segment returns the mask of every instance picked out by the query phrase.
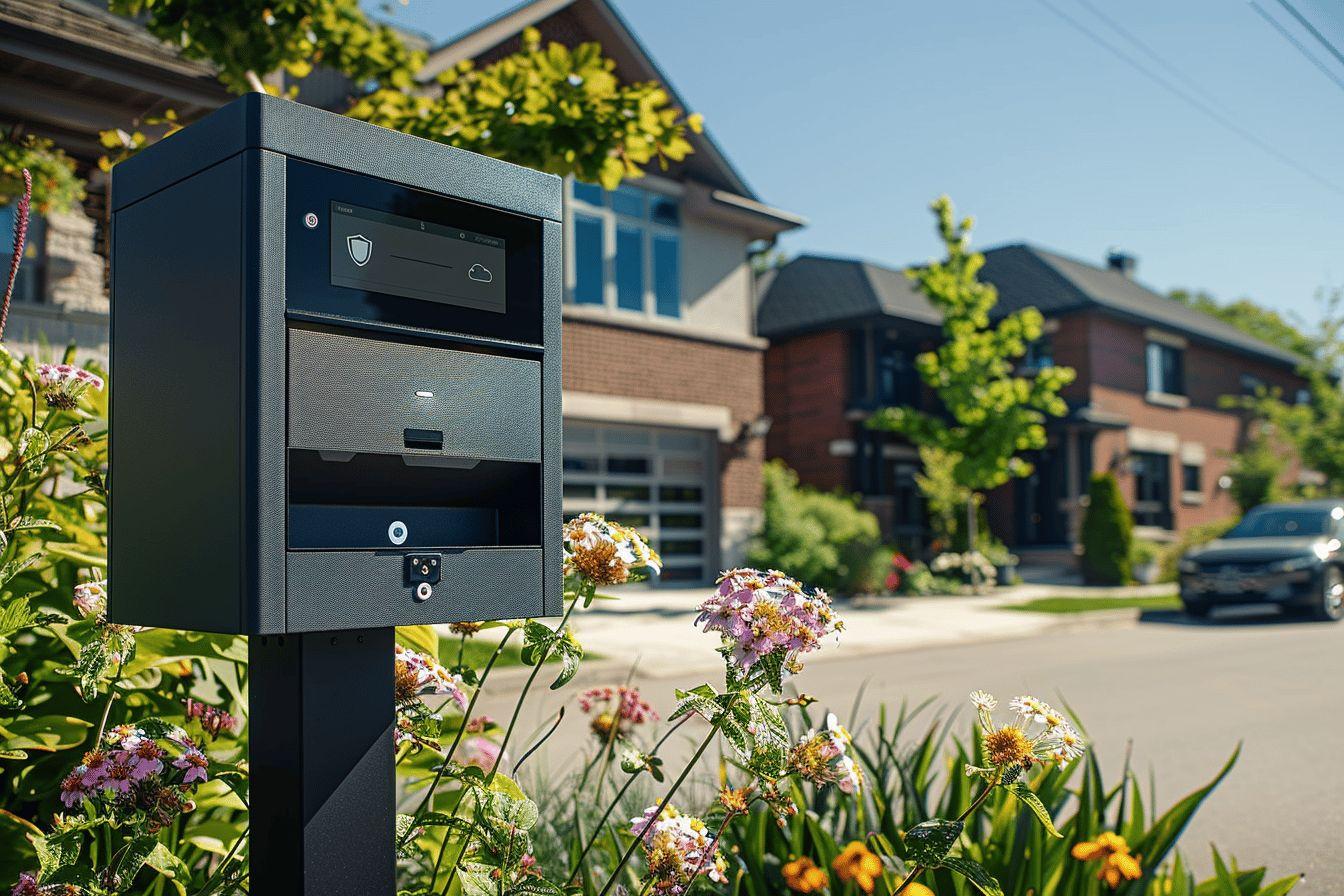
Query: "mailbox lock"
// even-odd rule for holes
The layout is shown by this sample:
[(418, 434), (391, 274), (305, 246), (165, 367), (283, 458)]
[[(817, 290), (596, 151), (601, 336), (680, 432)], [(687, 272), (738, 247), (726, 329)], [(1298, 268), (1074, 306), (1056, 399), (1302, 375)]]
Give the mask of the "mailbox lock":
[(431, 585), (427, 582), (421, 582), (416, 586), (415, 593), (415, 599), (419, 602), (427, 601), (432, 595), (433, 590)]
[(407, 540), (408, 534), (408, 527), (403, 521), (395, 520), (389, 526), (387, 532), (389, 540), (396, 545), (401, 545)]

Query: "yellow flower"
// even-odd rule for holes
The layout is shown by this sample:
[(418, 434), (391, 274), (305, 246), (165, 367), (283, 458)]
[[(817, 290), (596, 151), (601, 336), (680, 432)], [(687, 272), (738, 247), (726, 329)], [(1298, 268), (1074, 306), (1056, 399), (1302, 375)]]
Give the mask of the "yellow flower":
[(1015, 726), (1005, 726), (984, 736), (984, 747), (990, 761), (993, 765), (1001, 767), (1026, 763), (1032, 759), (1031, 743), (1021, 729)]
[(1105, 831), (1097, 837), (1095, 841), (1077, 843), (1071, 850), (1072, 857), (1081, 861), (1098, 861), (1102, 863), (1096, 877), (1105, 883), (1111, 890), (1117, 889), (1124, 880), (1134, 880), (1140, 878), (1143, 872), (1137, 857), (1131, 855), (1128, 844), (1122, 836)]
[(902, 896), (935, 896), (934, 892), (924, 885), (917, 882), (911, 882), (902, 893)]
[(860, 841), (851, 841), (832, 863), (832, 868), (842, 881), (855, 883), (864, 893), (870, 894), (874, 891), (877, 879), (883, 869), (881, 860)]
[(809, 857), (801, 857), (784, 864), (781, 870), (786, 884), (791, 890), (800, 893), (808, 894), (820, 891), (826, 888), (829, 882), (829, 878), (825, 871), (820, 868)]
[(721, 806), (731, 815), (745, 814), (749, 808), (754, 788), (749, 785), (738, 789), (724, 788), (719, 793), (718, 800)]

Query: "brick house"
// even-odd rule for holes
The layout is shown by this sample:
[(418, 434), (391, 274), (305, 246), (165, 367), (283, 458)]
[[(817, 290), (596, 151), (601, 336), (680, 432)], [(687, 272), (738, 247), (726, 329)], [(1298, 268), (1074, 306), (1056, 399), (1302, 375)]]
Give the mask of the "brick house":
[[(1028, 244), (988, 249), (981, 277), (999, 290), (999, 313), (1034, 305), (1046, 316), (1046, 333), (1023, 360), (1026, 368), (1051, 363), (1073, 367), (1079, 376), (1065, 391), (1069, 415), (1048, 425), (1049, 445), (1035, 457), (1036, 473), (992, 492), (986, 508), (996, 535), (1017, 548), (1074, 545), (1090, 474), (1101, 469), (1115, 472), (1142, 535), (1162, 539), (1188, 527), (1230, 516), (1236, 509), (1223, 484), (1230, 457), (1247, 438), (1245, 415), (1219, 406), (1221, 396), (1251, 394), (1262, 385), (1294, 397), (1306, 384), (1296, 371), (1302, 359), (1148, 289), (1134, 279), (1134, 259), (1113, 253), (1105, 267), (1093, 266)], [(930, 401), (912, 368), (913, 355), (936, 343), (936, 313), (900, 272), (857, 261), (804, 256), (771, 277), (758, 314), (759, 330), (772, 340), (767, 357), (767, 410), (776, 420), (766, 451), (797, 467), (806, 482), (860, 492), (894, 538), (910, 544), (923, 515), (913, 478), (919, 467), (912, 449), (890, 435), (867, 432), (862, 423), (874, 405)]]
[[(564, 313), (565, 512), (597, 510), (640, 527), (665, 555), (667, 581), (703, 582), (738, 560), (761, 518), (764, 340), (755, 333), (755, 282), (749, 256), (804, 220), (762, 203), (708, 135), (689, 135), (695, 151), (685, 161), (610, 191), (571, 181), (566, 188), (566, 302)], [(185, 61), (138, 26), (83, 0), (0, 0), (0, 61), (4, 61), (0, 123), (50, 136), (80, 160), (80, 174), (90, 178), (90, 199), (84, 215), (52, 216), (38, 225), (6, 341), (30, 349), (43, 340), (57, 348), (74, 338), (95, 357), (107, 355), (107, 313), (102, 242), (104, 179), (97, 167), (98, 133), (171, 108), (189, 122), (230, 99), (206, 65)], [(410, 34), (407, 40), (429, 51), (420, 79), (430, 91), (438, 74), (464, 58), (486, 63), (519, 48), (521, 31), (529, 26), (566, 45), (597, 40), (626, 81), (659, 81), (682, 109), (687, 106), (607, 0), (533, 0), (435, 47)], [(280, 88), (296, 87), (298, 100), (326, 108), (343, 109), (358, 89), (337, 73), (320, 69), (301, 81), (275, 76)]]

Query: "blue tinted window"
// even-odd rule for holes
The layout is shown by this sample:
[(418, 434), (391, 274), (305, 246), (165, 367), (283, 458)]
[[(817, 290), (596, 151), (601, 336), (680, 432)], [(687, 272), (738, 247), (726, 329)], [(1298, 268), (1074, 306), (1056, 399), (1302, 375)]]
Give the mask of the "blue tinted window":
[(575, 180), (572, 186), (574, 199), (595, 206), (601, 206), (603, 202), (603, 191), (600, 186)]
[(644, 311), (643, 230), (638, 227), (622, 224), (616, 226), (616, 253), (615, 276), (617, 288), (617, 303), (619, 308), (637, 311)]
[(679, 241), (676, 236), (655, 234), (653, 238), (653, 269), (656, 312), (660, 315), (671, 317), (680, 317), (679, 246)]
[(598, 218), (576, 213), (573, 218), (573, 237), (575, 252), (575, 274), (574, 303), (579, 304), (603, 305), (603, 290), (604, 284), (602, 242), (602, 221)]
[(621, 186), (609, 194), (611, 208), (619, 214), (632, 217), (643, 218), (645, 213), (645, 192), (635, 187)]
[(655, 194), (650, 194), (650, 217), (656, 223), (676, 227), (679, 223), (679, 207), (677, 201), (672, 198)]

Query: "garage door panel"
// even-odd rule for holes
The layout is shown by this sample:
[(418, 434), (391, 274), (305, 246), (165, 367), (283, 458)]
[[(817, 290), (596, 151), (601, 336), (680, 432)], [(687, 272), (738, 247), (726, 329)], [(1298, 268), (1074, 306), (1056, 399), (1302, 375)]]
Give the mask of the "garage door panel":
[(713, 577), (709, 559), (713, 556), (709, 504), (712, 493), (707, 476), (713, 467), (713, 435), (695, 430), (565, 422), (564, 503), (566, 517), (585, 511), (596, 511), (617, 522), (634, 527), (644, 534), (664, 558), (663, 582), (699, 582)]

